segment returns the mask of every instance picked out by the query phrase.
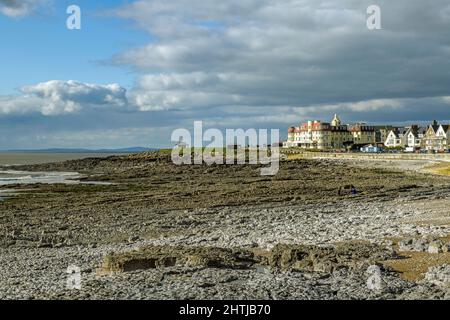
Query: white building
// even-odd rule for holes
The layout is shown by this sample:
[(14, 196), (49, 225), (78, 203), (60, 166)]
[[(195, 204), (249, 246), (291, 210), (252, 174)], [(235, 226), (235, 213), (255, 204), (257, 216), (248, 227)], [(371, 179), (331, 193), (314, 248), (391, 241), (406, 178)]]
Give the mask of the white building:
[(390, 130), (384, 143), (385, 146), (389, 148), (394, 148), (398, 147), (405, 148), (411, 148), (415, 149), (421, 147), (423, 137), (424, 137), (426, 132), (426, 128), (422, 128), (416, 125), (411, 125), (413, 126), (403, 128), (401, 127), (397, 127)]
[(316, 120), (303, 123), (298, 127), (293, 127), (289, 128), (287, 141), (283, 143), (283, 147), (299, 147), (307, 149), (344, 149), (351, 145), (361, 147), (371, 144), (378, 145), (382, 142), (386, 148), (402, 148), (411, 151), (419, 149), (438, 152), (442, 152), (450, 149), (450, 125), (439, 125), (436, 120), (427, 128), (414, 125), (407, 127), (377, 126), (370, 126), (363, 123), (352, 125), (342, 125), (338, 116), (335, 114), (333, 120), (329, 123)]
[(285, 147), (299, 147), (307, 149), (317, 149), (321, 150), (326, 149), (344, 149), (347, 145), (351, 145), (353, 142), (353, 133), (347, 125), (342, 125), (341, 121), (336, 113), (331, 123), (323, 122), (316, 120), (303, 123), (298, 127), (293, 127), (289, 128), (287, 141), (282, 145)]
[(433, 121), (433, 123), (429, 126), (423, 139), (422, 147), (429, 151), (440, 152), (447, 151), (450, 147), (450, 125), (438, 125), (437, 121)]
[(424, 137), (426, 133), (427, 129), (422, 127), (419, 127), (415, 125), (412, 125), (406, 132), (404, 136), (403, 142), (403, 146), (406, 148), (410, 148), (415, 149), (420, 148), (422, 144), (422, 140)]

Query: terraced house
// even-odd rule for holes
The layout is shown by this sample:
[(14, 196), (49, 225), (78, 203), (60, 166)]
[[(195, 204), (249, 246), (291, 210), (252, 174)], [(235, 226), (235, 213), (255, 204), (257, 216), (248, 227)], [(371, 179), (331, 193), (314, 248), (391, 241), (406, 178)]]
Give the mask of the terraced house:
[(404, 141), (404, 139), (403, 138), (406, 132), (407, 131), (403, 128), (397, 127), (396, 128), (392, 128), (389, 132), (385, 141), (384, 144), (386, 147), (391, 148), (402, 147), (402, 141)]
[(401, 148), (411, 148), (416, 149), (421, 148), (423, 143), (423, 139), (427, 131), (427, 127), (420, 127), (417, 125), (413, 125), (408, 127), (395, 127), (391, 129), (384, 143), (385, 147), (394, 148), (398, 147)]
[(359, 147), (369, 145), (383, 145), (388, 148), (399, 148), (413, 151), (421, 149), (433, 152), (442, 152), (447, 151), (450, 147), (450, 125), (441, 125), (434, 121), (429, 127), (421, 127), (418, 125), (413, 125), (405, 127), (398, 127), (386, 125), (378, 126), (371, 126), (364, 123), (352, 124), (343, 124), (336, 114), (330, 123), (316, 120), (310, 121), (303, 123), (298, 127), (290, 127), (288, 130), (288, 137), (287, 141), (283, 143), (283, 147), (298, 147), (308, 149), (316, 149), (320, 150), (331, 149), (337, 150), (352, 147), (356, 149)]
[(440, 152), (448, 150), (450, 147), (450, 125), (444, 125), (440, 124), (439, 125), (437, 121), (433, 121), (433, 122), (428, 128), (425, 134), (424, 139), (422, 146), (423, 149), (430, 151)]
[(409, 127), (398, 127), (394, 128), (390, 131), (384, 144), (386, 147), (393, 148), (397, 147), (402, 148), (408, 148), (412, 150), (424, 150), (432, 152), (444, 152), (450, 148), (450, 125), (440, 125), (437, 121), (433, 121), (433, 123), (427, 127), (419, 127), (417, 124)]

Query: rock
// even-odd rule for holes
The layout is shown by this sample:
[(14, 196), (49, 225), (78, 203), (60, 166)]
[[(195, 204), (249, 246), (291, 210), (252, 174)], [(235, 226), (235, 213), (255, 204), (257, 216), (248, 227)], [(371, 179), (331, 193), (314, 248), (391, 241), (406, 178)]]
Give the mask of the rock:
[(38, 248), (52, 248), (53, 246), (54, 245), (50, 242), (43, 241), (39, 241), (39, 243), (37, 245)]
[(425, 281), (440, 287), (446, 287), (446, 288), (450, 287), (450, 265), (447, 264), (439, 266), (429, 268), (428, 271), (425, 276)]
[(382, 280), (381, 273), (376, 273), (371, 275), (370, 275), (366, 282), (367, 286), (368, 289), (374, 291), (383, 291), (385, 287), (384, 281)]
[(428, 246), (428, 242), (427, 240), (422, 238), (423, 239), (419, 239), (413, 242), (414, 251), (421, 252), (425, 252), (427, 250)]
[(139, 236), (131, 236), (133, 237), (129, 237), (128, 242), (131, 243), (141, 240)]
[(444, 252), (442, 250), (442, 243), (438, 241), (433, 241), (435, 242), (430, 243), (428, 249), (428, 253), (432, 254), (436, 254)]
[(413, 239), (405, 239), (403, 240), (402, 240), (398, 243), (399, 247), (399, 251), (401, 252), (412, 251), (413, 245)]
[(392, 240), (386, 240), (382, 243), (387, 247), (392, 247), (394, 243), (393, 242)]
[(366, 273), (369, 275), (377, 274), (381, 275), (381, 268), (377, 265), (371, 265), (367, 268)]
[(191, 267), (223, 268), (238, 269), (246, 269), (255, 263), (253, 253), (245, 250), (217, 248), (177, 246), (146, 246), (130, 252), (115, 253), (111, 253), (105, 256), (102, 266), (98, 271), (98, 275), (110, 274), (140, 270), (163, 268), (178, 266)]
[(406, 239), (399, 242), (399, 251), (402, 252), (412, 252), (410, 251), (419, 252), (423, 252), (427, 251), (428, 247), (428, 240), (424, 238), (416, 239), (409, 238), (411, 239)]

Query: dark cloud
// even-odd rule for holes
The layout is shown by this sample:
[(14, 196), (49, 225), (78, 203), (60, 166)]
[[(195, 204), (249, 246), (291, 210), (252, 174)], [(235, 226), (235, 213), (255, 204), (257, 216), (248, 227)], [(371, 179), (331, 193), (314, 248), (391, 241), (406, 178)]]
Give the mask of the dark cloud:
[(34, 9), (50, 0), (0, 0), (0, 13), (1, 13), (7, 16), (14, 17), (24, 16), (30, 14)]
[[(158, 0), (154, 1), (137, 1), (120, 9), (118, 15), (132, 20), (151, 34), (156, 40), (143, 47), (135, 48), (116, 56), (114, 61), (119, 64), (129, 65), (150, 75), (141, 78), (135, 92), (138, 102), (144, 109), (185, 108), (223, 105), (284, 106), (305, 106), (314, 104), (352, 102), (379, 99), (444, 96), (450, 94), (450, 39), (447, 34), (450, 27), (450, 4), (444, 0), (439, 0), (428, 3), (421, 1), (377, 1), (382, 10), (382, 30), (369, 31), (366, 26), (366, 9), (373, 1), (262, 0), (254, 1), (207, 1), (195, 1), (177, 0), (168, 2)], [(208, 25), (208, 21), (216, 22)]]

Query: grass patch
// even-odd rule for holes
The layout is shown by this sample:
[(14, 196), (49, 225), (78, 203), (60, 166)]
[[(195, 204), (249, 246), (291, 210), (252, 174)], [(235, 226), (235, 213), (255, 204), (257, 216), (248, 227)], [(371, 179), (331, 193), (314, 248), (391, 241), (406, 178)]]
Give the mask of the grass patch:
[(445, 163), (441, 163), (428, 167), (427, 169), (431, 172), (436, 174), (450, 176), (450, 163), (446, 162)]
[(287, 156), (287, 160), (290, 161), (300, 160), (305, 158), (304, 154), (300, 153), (296, 154), (288, 154)]
[[(398, 258), (381, 262), (386, 267), (388, 267), (399, 273), (400, 278), (411, 281), (418, 281), (423, 279), (429, 268), (446, 264), (450, 264), (450, 252), (435, 254), (431, 254), (427, 252), (398, 252), (398, 243), (405, 238), (399, 237), (387, 237), (386, 240), (391, 240), (394, 244), (394, 248), (398, 253)], [(450, 235), (438, 238), (443, 242), (446, 243), (450, 240)]]
[(433, 254), (422, 252), (405, 252), (400, 255), (400, 259), (388, 260), (381, 263), (387, 267), (389, 267), (398, 272), (400, 277), (406, 280), (416, 281), (423, 279), (428, 268), (432, 267), (446, 264), (450, 264), (450, 253)]

